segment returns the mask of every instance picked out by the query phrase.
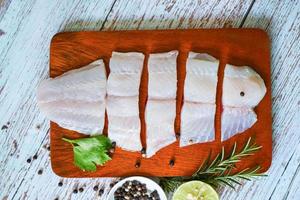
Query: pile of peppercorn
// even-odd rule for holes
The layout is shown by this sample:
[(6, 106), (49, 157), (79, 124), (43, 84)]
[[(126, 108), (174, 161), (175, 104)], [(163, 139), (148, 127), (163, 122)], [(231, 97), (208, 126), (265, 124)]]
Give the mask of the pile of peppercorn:
[(158, 193), (156, 190), (152, 191), (152, 192), (147, 189), (146, 184), (144, 184), (136, 180), (132, 180), (134, 181), (127, 181), (120, 187), (115, 191), (114, 195), (114, 199), (117, 200), (160, 200), (160, 198)]

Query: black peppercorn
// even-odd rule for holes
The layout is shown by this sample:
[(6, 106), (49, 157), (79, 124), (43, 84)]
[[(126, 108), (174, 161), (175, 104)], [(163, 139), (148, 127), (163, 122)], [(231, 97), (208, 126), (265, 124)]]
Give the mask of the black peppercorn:
[(82, 188), (83, 187), (79, 188), (79, 192), (83, 192), (85, 190)]
[(244, 96), (245, 94), (242, 90), (240, 93), (240, 96)]
[(105, 189), (101, 188), (98, 193), (99, 197), (100, 195), (101, 197), (104, 192), (104, 190)]
[(169, 163), (169, 164), (171, 167), (174, 166), (175, 162), (174, 158), (173, 160), (172, 158)]
[(95, 185), (93, 188), (94, 191), (98, 191), (99, 188), (98, 185)]
[(142, 156), (142, 157), (146, 157), (146, 148), (142, 148), (141, 152)]
[(115, 148), (116, 146), (116, 142), (115, 141), (111, 143), (112, 148)]
[(27, 163), (30, 163), (31, 161), (31, 159), (29, 157), (27, 160)]
[(141, 164), (140, 161), (137, 161), (135, 165), (135, 168), (139, 168)]
[(38, 169), (38, 173), (40, 176), (43, 172), (43, 170), (41, 168), (39, 171)]
[(33, 159), (37, 159), (38, 155), (36, 153), (33, 157)]
[(59, 183), (58, 183), (59, 188), (60, 187), (64, 184), (60, 181)]
[(78, 192), (77, 188), (76, 190), (75, 188), (73, 191), (74, 194), (77, 194)]

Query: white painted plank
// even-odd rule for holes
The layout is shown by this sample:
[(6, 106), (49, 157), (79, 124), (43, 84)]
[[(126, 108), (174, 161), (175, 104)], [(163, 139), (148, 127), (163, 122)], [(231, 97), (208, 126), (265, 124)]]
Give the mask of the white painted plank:
[[(15, 199), (51, 199), (58, 195), (63, 199), (68, 198), (72, 193), (72, 189), (76, 184), (83, 185), (94, 185), (97, 181), (90, 179), (67, 179), (64, 187), (57, 189), (57, 185), (59, 178), (52, 172), (48, 155), (42, 147), (48, 140), (49, 121), (44, 118), (40, 113), (37, 107), (35, 97), (35, 91), (38, 84), (41, 80), (48, 77), (49, 51), (50, 40), (54, 34), (60, 31), (77, 30), (99, 30), (108, 13), (113, 5), (113, 1), (84, 1), (80, 0), (72, 1), (14, 1), (10, 3), (0, 20), (0, 28), (6, 33), (0, 37), (0, 94), (0, 127), (10, 121), (7, 129), (0, 130), (0, 146), (1, 150), (0, 163), (0, 198)], [(37, 152), (39, 154), (38, 159), (29, 164), (25, 161)], [(37, 172), (39, 168), (44, 168), (44, 173), (38, 177)], [(94, 197), (95, 193), (90, 193), (91, 197)], [(38, 124), (40, 129), (35, 129)]]
[(142, 1), (138, 0), (126, 1), (117, 0), (103, 28), (107, 30), (138, 29), (166, 29), (189, 28), (209, 28), (232, 27), (238, 27), (251, 4), (252, 0), (247, 0), (242, 3), (238, 0), (228, 1), (230, 0), (222, 1), (215, 0), (209, 1), (204, 1), (186, 0), (182, 1), (168, 0), (163, 1), (157, 0), (152, 0)]
[(247, 18), (244, 25), (246, 27), (258, 27), (264, 29), (269, 33), (272, 43), (272, 85), (273, 107), (273, 160), (272, 165), (268, 173), (268, 177), (258, 181), (248, 183), (238, 188), (238, 192), (236, 193), (226, 189), (221, 196), (225, 199), (238, 199), (242, 200), (253, 199), (261, 200), (268, 199), (298, 199), (300, 195), (299, 184), (299, 164), (300, 157), (299, 153), (300, 145), (300, 116), (299, 112), (300, 100), (300, 42), (299, 38), (300, 34), (300, 2), (291, 0), (279, 1), (274, 0), (272, 1), (256, 1)]

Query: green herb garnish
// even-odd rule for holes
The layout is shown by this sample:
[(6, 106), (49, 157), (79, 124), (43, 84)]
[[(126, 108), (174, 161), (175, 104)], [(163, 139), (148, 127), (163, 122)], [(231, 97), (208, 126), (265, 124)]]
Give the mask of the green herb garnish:
[(190, 177), (179, 177), (163, 178), (160, 180), (160, 184), (166, 192), (170, 192), (175, 190), (178, 186), (185, 182), (195, 180), (199, 180), (207, 183), (215, 187), (226, 185), (234, 189), (234, 184), (241, 184), (239, 180), (251, 180), (251, 178), (265, 175), (259, 172), (260, 166), (255, 167), (251, 169), (247, 168), (239, 172), (231, 173), (237, 163), (241, 161), (242, 158), (253, 155), (256, 152), (261, 149), (261, 146), (258, 146), (253, 142), (251, 136), (241, 151), (237, 152), (236, 150), (237, 144), (235, 143), (229, 156), (225, 158), (225, 150), (223, 146), (220, 153), (211, 162), (211, 155), (209, 154), (208, 158), (204, 162), (194, 174)]
[(74, 164), (84, 171), (95, 171), (96, 169), (96, 165), (104, 165), (107, 161), (111, 160), (110, 156), (108, 154), (109, 149), (113, 146), (111, 142), (107, 137), (100, 135), (99, 136), (95, 136), (87, 138), (75, 139), (74, 140), (63, 138), (61, 139), (72, 144), (73, 148), (74, 156)]

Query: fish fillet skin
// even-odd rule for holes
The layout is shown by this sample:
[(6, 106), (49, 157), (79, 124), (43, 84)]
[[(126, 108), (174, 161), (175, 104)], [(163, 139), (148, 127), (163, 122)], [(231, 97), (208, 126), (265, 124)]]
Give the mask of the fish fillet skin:
[(230, 138), (239, 133), (243, 132), (254, 125), (257, 120), (257, 117), (255, 113), (252, 108), (245, 108), (239, 107), (241, 108), (229, 107), (224, 107), (222, 114), (221, 127), (222, 125), (222, 136), (221, 140), (224, 141)]
[(171, 144), (175, 142), (176, 140), (174, 128), (174, 123), (176, 112), (176, 100), (154, 100), (150, 99), (152, 100), (148, 100), (146, 109), (145, 113), (146, 129), (146, 142), (147, 146), (146, 151), (146, 157), (151, 157), (158, 151), (162, 148)]
[[(225, 67), (222, 98), (222, 102), (224, 106), (239, 107), (255, 107), (261, 101), (264, 96), (266, 92), (266, 87), (263, 80), (258, 73), (251, 68), (247, 66), (240, 66), (240, 67), (227, 64)], [(243, 92), (243, 96), (242, 97), (241, 92)]]
[(219, 61), (213, 57), (207, 54), (198, 53), (190, 52), (187, 60), (186, 67), (186, 75), (184, 87), (184, 95), (185, 101), (197, 102), (215, 104), (216, 98), (216, 90), (218, 78), (217, 75), (218, 71)]
[(177, 83), (177, 59), (178, 51), (172, 51), (165, 53), (149, 54), (148, 67), (148, 98), (153, 99), (176, 99)]
[(214, 122), (216, 106), (215, 104), (208, 104), (188, 102), (186, 100), (183, 105), (181, 116), (181, 126), (180, 143), (180, 147), (182, 147), (198, 143), (209, 142), (215, 140), (215, 133)]
[(115, 96), (135, 96), (139, 95), (139, 88), (142, 71), (143, 67), (144, 59), (144, 54), (140, 53), (135, 53), (131, 52), (129, 53), (125, 53), (113, 52), (110, 61), (110, 73), (107, 84), (107, 94)]
[(104, 64), (102, 60), (97, 60), (84, 67), (69, 71), (58, 77), (45, 80), (40, 84), (37, 90), (37, 100), (40, 110), (52, 121), (64, 128), (76, 131), (87, 135), (94, 134), (101, 134), (103, 130), (105, 113), (106, 80), (106, 73)]

